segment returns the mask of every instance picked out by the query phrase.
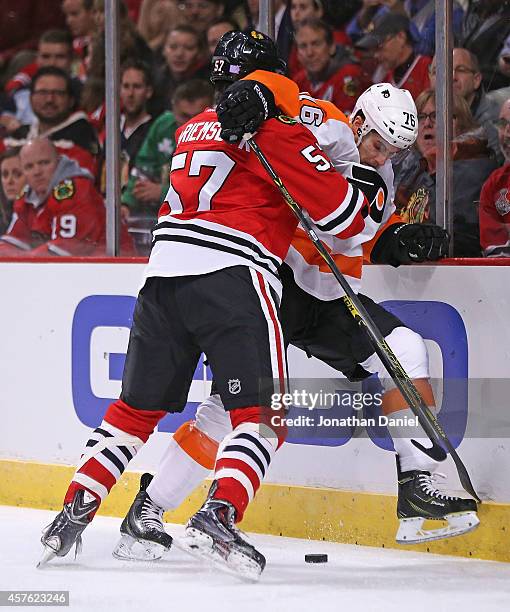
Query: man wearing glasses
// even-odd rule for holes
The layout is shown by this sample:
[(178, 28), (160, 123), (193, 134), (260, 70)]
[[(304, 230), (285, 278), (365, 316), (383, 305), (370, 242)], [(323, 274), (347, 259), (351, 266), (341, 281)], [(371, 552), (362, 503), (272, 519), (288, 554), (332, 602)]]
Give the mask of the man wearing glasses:
[(76, 101), (73, 94), (71, 77), (62, 69), (52, 66), (40, 68), (33, 78), (30, 91), (30, 101), (36, 120), (32, 125), (27, 124), (20, 127), (8, 138), (3, 139), (3, 147), (23, 146), (30, 140), (44, 136), (55, 142), (59, 153), (64, 154), (77, 161), (79, 165), (90, 171), (95, 175), (96, 171), (96, 156), (100, 150), (95, 132), (86, 115), (83, 111), (74, 111)]
[[(453, 49), (453, 91), (465, 99), (476, 122), (483, 127), (490, 148), (498, 155), (499, 151), (498, 134), (493, 125), (498, 116), (498, 105), (488, 98), (482, 86), (482, 78), (478, 58), (467, 49), (458, 47)], [(436, 70), (434, 58), (430, 68), (431, 86), (435, 87)]]
[(396, 87), (407, 89), (415, 100), (419, 94), (429, 86), (428, 68), (431, 62), (431, 57), (416, 54), (414, 48), (420, 38), (414, 26), (404, 14), (387, 13), (374, 19), (374, 26), (373, 31), (363, 37), (356, 43), (356, 47), (373, 53), (379, 65), (374, 76), (375, 82), (388, 82)]

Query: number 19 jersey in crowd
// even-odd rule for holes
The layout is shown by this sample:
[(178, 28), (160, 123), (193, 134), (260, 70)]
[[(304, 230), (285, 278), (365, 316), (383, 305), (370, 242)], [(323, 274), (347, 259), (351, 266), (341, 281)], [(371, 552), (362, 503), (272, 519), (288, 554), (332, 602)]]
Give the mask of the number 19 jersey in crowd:
[[(233, 146), (220, 139), (220, 127), (214, 110), (208, 109), (180, 128), (176, 134), (177, 146), (171, 162), (169, 191), (159, 212), (158, 221), (153, 233), (153, 246), (146, 272), (147, 277), (169, 277), (204, 274), (236, 265), (248, 266), (261, 273), (277, 291), (281, 291), (278, 269), (286, 255), (297, 226), (296, 219), (276, 187), (245, 141)], [(363, 230), (366, 211), (366, 199), (361, 191), (338, 174), (319, 148), (313, 135), (296, 121), (282, 116), (266, 122), (255, 138), (293, 197), (304, 207), (321, 230), (347, 240)]]
[[(273, 92), (277, 106), (310, 130), (336, 170), (352, 184), (362, 189), (367, 198), (369, 207), (363, 230), (352, 236), (332, 236), (319, 231), (319, 235), (354, 291), (360, 292), (363, 261), (370, 261), (370, 254), (382, 231), (392, 224), (402, 222), (401, 218), (395, 214), (393, 178), (392, 166), (390, 160), (377, 169), (360, 164), (360, 159), (354, 136), (347, 117), (331, 103), (323, 100), (317, 100), (305, 93), (300, 93), (294, 82), (280, 75), (264, 71), (256, 71), (244, 78), (262, 82)], [(340, 298), (344, 293), (334, 276), (301, 227), (296, 230), (285, 262), (292, 268), (295, 281), (301, 289), (319, 299), (328, 301)]]

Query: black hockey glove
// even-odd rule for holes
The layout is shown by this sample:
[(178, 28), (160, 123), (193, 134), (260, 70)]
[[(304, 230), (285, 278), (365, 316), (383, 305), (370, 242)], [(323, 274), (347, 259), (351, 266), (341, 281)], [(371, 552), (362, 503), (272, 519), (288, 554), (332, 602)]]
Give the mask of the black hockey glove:
[(371, 258), (372, 262), (389, 264), (395, 267), (401, 264), (418, 263), (426, 261), (435, 261), (446, 256), (448, 252), (449, 238), (448, 232), (439, 226), (431, 224), (414, 223), (416, 224), (393, 224), (383, 232), (373, 248)]
[(255, 81), (246, 81), (242, 80), (234, 83), (224, 92), (216, 109), (221, 128), (221, 138), (227, 142), (232, 143), (239, 142), (245, 134), (253, 135), (266, 119), (276, 116), (278, 112), (272, 92), (264, 85)]

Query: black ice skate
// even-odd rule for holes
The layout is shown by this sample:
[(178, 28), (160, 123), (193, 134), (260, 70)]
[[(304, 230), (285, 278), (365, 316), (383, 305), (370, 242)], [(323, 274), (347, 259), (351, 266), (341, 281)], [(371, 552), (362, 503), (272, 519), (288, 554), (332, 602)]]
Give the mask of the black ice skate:
[(209, 498), (202, 507), (188, 522), (186, 526), (186, 537), (180, 541), (180, 545), (190, 552), (210, 559), (238, 575), (251, 580), (258, 580), (266, 564), (265, 557), (259, 552), (246, 540), (246, 536), (235, 527), (235, 510), (230, 502)]
[(140, 483), (140, 489), (120, 527), (122, 536), (112, 554), (117, 558), (123, 560), (154, 561), (161, 558), (172, 545), (172, 537), (165, 531), (162, 520), (164, 509), (156, 505), (145, 490), (154, 476), (147, 473), (142, 475)]
[[(400, 471), (399, 464), (397, 456), (398, 488), (398, 494), (397, 515), (400, 520), (400, 525), (396, 537), (396, 541), (401, 544), (411, 544), (457, 536), (473, 530), (479, 525), (476, 502), (472, 499), (466, 499), (448, 495), (437, 490), (436, 485), (437, 477), (443, 475), (416, 470), (405, 472)], [(443, 520), (448, 522), (448, 527), (431, 530), (423, 530), (422, 526), (425, 520)]]
[(37, 566), (39, 568), (56, 556), (65, 556), (76, 543), (75, 556), (81, 551), (82, 544), (81, 535), (86, 526), (91, 522), (91, 514), (98, 508), (98, 500), (85, 490), (81, 489), (75, 493), (73, 500), (69, 503), (64, 505), (63, 510), (56, 516), (54, 520), (43, 532), (41, 541), (44, 546), (44, 552), (42, 557)]

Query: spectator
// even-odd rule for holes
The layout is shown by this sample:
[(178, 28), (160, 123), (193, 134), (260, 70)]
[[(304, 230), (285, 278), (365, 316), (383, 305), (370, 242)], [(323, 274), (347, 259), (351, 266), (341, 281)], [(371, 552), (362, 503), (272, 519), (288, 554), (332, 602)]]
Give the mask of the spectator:
[(15, 202), (13, 220), (7, 232), (0, 239), (0, 256), (96, 255), (104, 254), (105, 214), (103, 199), (95, 188), (91, 174), (65, 155), (59, 156), (54, 144), (47, 138), (39, 138), (24, 145), (20, 152), (21, 166), (27, 182), (27, 188), (22, 197)]
[(502, 105), (499, 115), (499, 119), (497, 123), (500, 148), (505, 159), (505, 164), (494, 171), (483, 185), (480, 196), (479, 220), (480, 226), (480, 239), (483, 255), (490, 257), (510, 257), (510, 98)]
[(212, 56), (219, 40), (224, 33), (234, 30), (239, 30), (239, 25), (231, 19), (221, 17), (214, 21), (208, 28), (206, 34), (208, 50), (211, 56)]
[(362, 5), (351, 20), (347, 26), (346, 31), (353, 41), (357, 42), (364, 36), (372, 31), (375, 23), (388, 13), (392, 13), (407, 16), (407, 12), (404, 5), (404, 0), (386, 0), (385, 2), (380, 0), (363, 0)]
[(200, 80), (191, 80), (179, 86), (175, 91), (172, 102), (173, 112), (167, 111), (161, 114), (153, 123), (136, 157), (127, 186), (122, 195), (122, 211), (134, 236), (138, 251), (142, 256), (149, 253), (151, 239), (151, 229), (156, 220), (158, 209), (168, 190), (168, 173), (171, 159), (175, 146), (175, 130), (213, 103), (213, 91), (209, 82)]
[(96, 25), (94, 17), (94, 0), (63, 0), (62, 4), (62, 8), (68, 28), (73, 37), (73, 48), (76, 55), (80, 61), (76, 71), (81, 80), (85, 80), (87, 71), (87, 60), (89, 53), (89, 47), (96, 29)]
[[(105, 118), (104, 102), (105, 82), (105, 49), (104, 16), (104, 0), (94, 0), (94, 13), (96, 17), (96, 32), (90, 44), (90, 59), (87, 74), (87, 80), (84, 86), (81, 101), (81, 105), (88, 114), (98, 132), (103, 131)], [(136, 58), (152, 66), (152, 52), (145, 41), (138, 33), (128, 16), (127, 8), (124, 2), (119, 2), (119, 25), (120, 37), (119, 46), (120, 64), (131, 58)]]
[(47, 136), (55, 143), (60, 152), (65, 153), (94, 174), (97, 170), (97, 156), (99, 149), (97, 137), (85, 114), (81, 111), (73, 112), (75, 101), (73, 94), (71, 77), (61, 69), (49, 66), (39, 70), (32, 79), (30, 101), (37, 120), (31, 125), (23, 125), (19, 128), (9, 137), (4, 139), (4, 146), (23, 146), (27, 141), (38, 137)]
[(137, 25), (138, 31), (153, 51), (161, 50), (163, 46), (166, 34), (169, 28), (177, 24), (181, 15), (176, 0), (143, 0)]
[(9, 225), (12, 215), (12, 209), (14, 201), (19, 197), (21, 197), (22, 191), (25, 185), (25, 178), (21, 168), (21, 164), (19, 156), (19, 149), (14, 148), (5, 150), (0, 156), (0, 182), (1, 186), (0, 191), (0, 235), (6, 231)]
[(472, 52), (478, 59), (484, 87), (486, 91), (506, 86), (506, 79), (501, 80), (498, 70), (498, 56), (506, 38), (510, 33), (510, 0), (484, 0), (482, 1), (470, 1), (464, 22), (464, 29), (461, 46)]
[(306, 19), (297, 26), (296, 33), (296, 42), (299, 59), (305, 68), (294, 77), (301, 91), (307, 91), (314, 97), (319, 98), (333, 102), (342, 111), (348, 113), (353, 109), (358, 96), (368, 85), (359, 65), (346, 48), (335, 45), (332, 29), (329, 25), (322, 21), (313, 19)]
[[(416, 52), (422, 55), (431, 56), (435, 55), (435, 0), (405, 0), (404, 7), (407, 15), (416, 29), (418, 36), (418, 41), (415, 48)], [(454, 36), (458, 41), (462, 34), (464, 11), (460, 3), (454, 0), (453, 5), (452, 23)]]
[[(290, 0), (290, 15), (293, 33), (300, 23), (306, 19), (314, 19), (319, 20), (324, 18), (324, 10), (322, 0)], [(295, 41), (291, 46), (289, 55), (287, 72), (292, 80), (303, 68), (298, 56)]]
[[(453, 129), (454, 137), (452, 145), (453, 169), (453, 227), (454, 257), (480, 257), (480, 250), (478, 220), (478, 203), (481, 186), (496, 165), (487, 143), (483, 130), (479, 129), (472, 116), (465, 100), (454, 93), (453, 113), (454, 117)], [(411, 155), (395, 168), (396, 207), (398, 211), (406, 222), (435, 222), (435, 182), (437, 149), (436, 144), (436, 111), (434, 90), (424, 90), (416, 101), (419, 125), (416, 144), (419, 155), (415, 157)]]
[(181, 25), (173, 28), (168, 32), (164, 48), (165, 66), (155, 78), (155, 90), (158, 95), (157, 110), (161, 112), (170, 107), (173, 94), (177, 86), (191, 79), (197, 78), (208, 79), (210, 70), (209, 61), (202, 36), (192, 27), (188, 25)]
[(135, 58), (127, 61), (121, 66), (120, 85), (120, 96), (123, 112), (121, 116), (121, 150), (129, 160), (133, 162), (149, 130), (152, 121), (152, 117), (147, 110), (147, 105), (153, 93), (152, 77), (150, 69), (145, 63)]
[(376, 59), (379, 63), (381, 68), (380, 72), (374, 79), (378, 82), (390, 82), (396, 87), (408, 89), (415, 100), (421, 92), (429, 86), (429, 80), (428, 69), (432, 59), (427, 56), (423, 56), (415, 53), (414, 48), (416, 41), (415, 34), (408, 17), (400, 14), (389, 13), (374, 21), (374, 30), (359, 40), (355, 45), (359, 48), (373, 51)]
[[(6, 85), (6, 91), (12, 95), (16, 108), (17, 125), (12, 123), (9, 130), (11, 132), (22, 124), (30, 124), (34, 122), (35, 118), (30, 102), (30, 89), (32, 78), (40, 68), (51, 66), (59, 68), (70, 74), (72, 66), (73, 52), (73, 40), (69, 32), (65, 30), (47, 30), (39, 39), (37, 55), (35, 61), (26, 66), (9, 80)], [(75, 101), (80, 99), (82, 85), (79, 79), (72, 77), (72, 88)]]
[(183, 13), (183, 22), (187, 24), (192, 24), (196, 31), (204, 35), (208, 28), (214, 20), (224, 15), (225, 5), (224, 0), (182, 0), (180, 7)]
[[(483, 127), (490, 147), (496, 156), (500, 153), (499, 148), (498, 134), (494, 124), (498, 116), (499, 106), (497, 100), (490, 97), (483, 91), (482, 78), (476, 56), (466, 49), (456, 47), (453, 51), (453, 90), (465, 99), (476, 122)], [(434, 58), (430, 67), (430, 75), (431, 87), (435, 88), (436, 74), (436, 63)]]
[(143, 0), (137, 25), (137, 30), (152, 51), (154, 67), (157, 71), (164, 64), (163, 49), (166, 36), (169, 28), (179, 25), (182, 15), (176, 0)]

